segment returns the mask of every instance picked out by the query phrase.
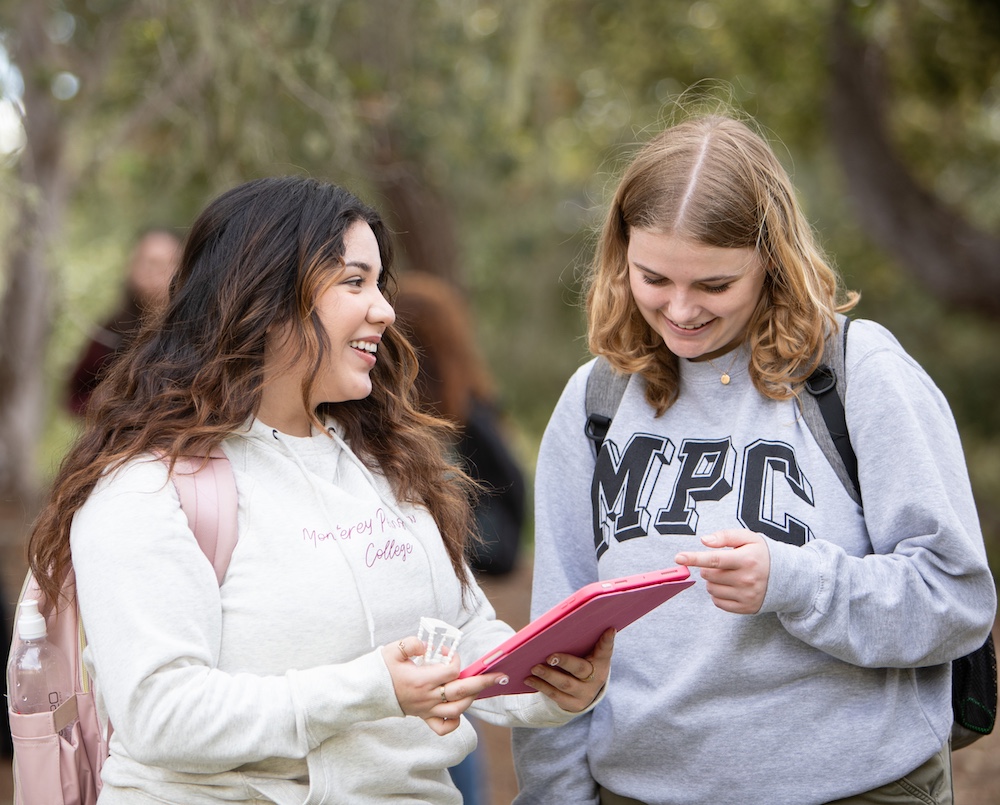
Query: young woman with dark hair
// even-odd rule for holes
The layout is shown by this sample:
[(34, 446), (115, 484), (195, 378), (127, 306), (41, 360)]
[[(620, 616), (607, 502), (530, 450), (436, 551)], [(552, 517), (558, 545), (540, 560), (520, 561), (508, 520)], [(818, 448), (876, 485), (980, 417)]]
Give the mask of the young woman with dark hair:
[[(65, 459), (30, 541), (30, 565), (51, 601), (72, 566), (99, 708), (114, 727), (99, 800), (102, 805), (165, 802), (259, 802), (296, 803), (461, 802), (446, 770), (475, 747), (475, 731), (461, 714), (472, 705), (483, 718), (503, 724), (554, 725), (593, 705), (609, 675), (610, 638), (587, 659), (558, 655), (558, 664), (535, 668), (532, 684), (545, 695), (499, 696), (475, 703), (477, 694), (502, 680), (498, 674), (458, 680), (460, 663), (416, 665), (409, 658), (424, 651), (416, 632), (421, 616), (434, 616), (463, 630), (460, 652), (471, 661), (502, 642), (513, 630), (497, 620), (465, 564), (464, 547), (472, 522), (469, 478), (445, 457), (450, 425), (418, 411), (413, 399), (416, 354), (396, 329), (390, 301), (392, 254), (388, 231), (377, 213), (342, 188), (303, 178), (272, 178), (240, 185), (209, 204), (190, 230), (163, 315), (145, 326), (93, 396), (84, 431)], [(180, 456), (205, 456), (220, 447), (232, 465), (238, 496), (238, 543), (221, 585), (189, 528), (168, 473)]]

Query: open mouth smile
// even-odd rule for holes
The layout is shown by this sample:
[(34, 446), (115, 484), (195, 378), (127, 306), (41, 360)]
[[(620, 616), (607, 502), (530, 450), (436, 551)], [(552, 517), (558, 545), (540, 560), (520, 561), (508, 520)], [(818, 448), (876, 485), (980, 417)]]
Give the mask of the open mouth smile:
[(678, 329), (687, 332), (695, 332), (708, 326), (712, 321), (695, 324), (685, 325), (669, 319), (668, 320), (671, 324)]

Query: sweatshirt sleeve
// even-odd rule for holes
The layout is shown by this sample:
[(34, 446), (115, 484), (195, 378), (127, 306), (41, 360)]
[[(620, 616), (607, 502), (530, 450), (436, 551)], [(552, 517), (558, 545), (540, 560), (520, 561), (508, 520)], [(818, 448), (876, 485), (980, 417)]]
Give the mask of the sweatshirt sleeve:
[(866, 556), (850, 556), (832, 540), (818, 538), (799, 548), (770, 540), (771, 576), (762, 612), (775, 612), (787, 630), (801, 640), (847, 662), (866, 667), (917, 667), (945, 663), (979, 648), (989, 631), (996, 611), (996, 591), (989, 567), (958, 431), (947, 402), (929, 376), (902, 349), (889, 333), (873, 322), (856, 322), (851, 329), (846, 397), (848, 427), (857, 457), (865, 520), (873, 553)]
[[(534, 619), (583, 586), (597, 580), (596, 554), (593, 545), (590, 497), (595, 458), (592, 445), (584, 434), (586, 380), (593, 362), (577, 370), (567, 385), (544, 433), (537, 462), (535, 489), (535, 548), (531, 613)], [(589, 769), (586, 749), (591, 717), (588, 712), (563, 727), (536, 730), (518, 729), (513, 730), (513, 751), (520, 792), (516, 800), (517, 804), (564, 802), (597, 805), (597, 790)]]
[(275, 677), (217, 670), (222, 624), (220, 591), (213, 569), (195, 540), (163, 462), (151, 459), (132, 463), (104, 477), (72, 521), (71, 544), (78, 599), (88, 640), (85, 658), (92, 665), (100, 696), (119, 742), (134, 760), (183, 772), (215, 773), (269, 757), (301, 758), (327, 738), (359, 722), (402, 716), (381, 654), (375, 650), (346, 663), (294, 670)]

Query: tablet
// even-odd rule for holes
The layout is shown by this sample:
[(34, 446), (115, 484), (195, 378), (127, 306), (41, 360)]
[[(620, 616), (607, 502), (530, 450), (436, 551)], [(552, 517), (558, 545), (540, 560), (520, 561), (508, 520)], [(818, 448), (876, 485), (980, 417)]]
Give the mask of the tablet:
[(495, 685), (480, 693), (478, 698), (535, 691), (522, 682), (531, 675), (530, 669), (535, 665), (544, 663), (551, 654), (557, 652), (583, 657), (590, 653), (605, 630), (612, 627), (619, 631), (664, 602), (695, 583), (687, 567), (675, 566), (651, 572), (591, 583), (572, 594), (461, 672), (459, 678), (494, 672), (504, 672), (510, 679), (505, 686)]

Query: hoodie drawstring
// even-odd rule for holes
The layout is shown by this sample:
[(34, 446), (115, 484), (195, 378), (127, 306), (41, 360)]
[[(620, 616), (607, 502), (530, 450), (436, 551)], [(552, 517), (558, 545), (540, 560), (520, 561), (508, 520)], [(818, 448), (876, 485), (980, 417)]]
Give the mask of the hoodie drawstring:
[[(328, 426), (327, 431), (364, 476), (379, 497), (384, 506), (406, 527), (407, 520), (397, 506), (394, 497), (388, 500), (382, 495), (379, 484), (370, 470), (360, 459), (332, 426)], [(433, 567), (429, 567), (432, 594), (434, 599), (435, 611), (442, 612), (442, 607)], [(424, 548), (426, 555), (431, 555), (416, 529), (407, 529)]]
[[(397, 518), (406, 527), (407, 519), (399, 509), (394, 498), (383, 495), (381, 486), (371, 471), (343, 439), (333, 426), (327, 426), (326, 432), (361, 473), (378, 497), (382, 505)], [(314, 492), (325, 515), (329, 521), (334, 522), (327, 505), (327, 497), (312, 473), (305, 465), (295, 449), (284, 442), (277, 430), (269, 428), (271, 435), (285, 454), (290, 457), (302, 473), (310, 487)], [(339, 541), (335, 541), (350, 573), (364, 613), (371, 647), (376, 648), (374, 617), (351, 559), (344, 550)], [(440, 612), (442, 606), (437, 582), (432, 568), (430, 568), (430, 583), (436, 611)], [(418, 530), (406, 528), (410, 534), (423, 546), (423, 540)], [(425, 553), (430, 557), (431, 553), (424, 544)]]
[[(272, 429), (272, 436), (282, 449), (293, 461), (298, 467), (315, 494), (327, 519), (332, 522), (333, 518), (328, 510), (324, 493), (315, 480), (312, 474), (304, 464), (297, 452), (286, 445), (281, 438), (277, 430)], [(376, 648), (374, 618), (371, 610), (360, 583), (352, 561), (343, 548), (338, 539), (335, 542), (347, 566), (359, 598), (364, 613), (369, 634), (371, 648)]]

